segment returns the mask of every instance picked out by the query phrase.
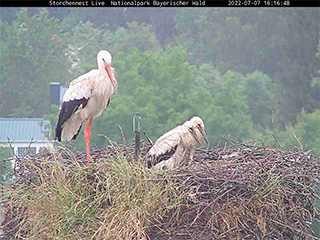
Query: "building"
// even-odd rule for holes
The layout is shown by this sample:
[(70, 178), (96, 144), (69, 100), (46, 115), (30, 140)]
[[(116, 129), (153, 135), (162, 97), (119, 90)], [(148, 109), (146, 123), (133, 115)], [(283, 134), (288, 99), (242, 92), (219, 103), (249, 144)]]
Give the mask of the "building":
[(13, 148), (15, 155), (20, 158), (25, 156), (25, 154), (30, 154), (30, 155), (38, 153), (43, 148), (52, 148), (53, 146), (52, 142), (47, 137), (50, 131), (51, 127), (50, 122), (41, 118), (0, 118), (0, 146), (4, 146), (7, 147), (11, 145)]
[[(47, 138), (51, 130), (50, 121), (42, 118), (0, 118), (0, 146), (6, 147), (13, 146), (14, 154), (20, 158), (25, 156), (27, 154), (31, 155), (39, 152), (43, 148), (53, 148), (53, 141)], [(68, 87), (61, 86), (59, 82), (50, 83), (50, 105), (60, 105), (64, 94)], [(50, 113), (54, 113), (52, 109)]]
[(67, 89), (67, 87), (63, 86), (61, 86), (59, 82), (54, 82), (50, 83), (50, 104), (53, 105), (60, 105), (62, 101), (64, 94)]

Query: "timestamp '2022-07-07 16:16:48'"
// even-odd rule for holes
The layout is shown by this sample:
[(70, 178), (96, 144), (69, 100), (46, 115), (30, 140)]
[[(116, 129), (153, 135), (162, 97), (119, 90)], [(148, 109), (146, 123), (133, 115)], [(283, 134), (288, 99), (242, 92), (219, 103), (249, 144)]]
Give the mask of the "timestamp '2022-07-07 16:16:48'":
[(237, 7), (235, 6), (242, 7), (255, 7), (253, 6), (259, 7), (257, 6), (264, 7), (275, 7), (280, 6), (284, 7), (289, 6), (291, 5), (289, 0), (262, 0), (264, 1), (258, 0), (244, 0), (246, 1), (240, 0), (229, 0), (228, 2), (228, 6), (232, 6)]

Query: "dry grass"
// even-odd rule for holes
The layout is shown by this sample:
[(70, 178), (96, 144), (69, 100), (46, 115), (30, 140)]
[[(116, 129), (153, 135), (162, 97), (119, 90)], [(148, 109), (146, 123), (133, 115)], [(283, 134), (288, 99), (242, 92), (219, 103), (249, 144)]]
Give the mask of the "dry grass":
[(144, 143), (140, 161), (134, 162), (132, 146), (112, 145), (105, 149), (91, 152), (94, 163), (89, 168), (82, 165), (85, 154), (68, 149), (62, 149), (56, 152), (39, 154), (31, 158), (21, 159), (16, 169), (19, 180), (8, 187), (3, 202), (8, 210), (4, 225), (5, 239), (146, 239), (302, 239), (315, 238), (308, 224), (313, 219), (319, 216), (319, 211), (314, 204), (314, 200), (319, 197), (315, 191), (315, 185), (319, 183), (320, 167), (319, 157), (303, 152), (289, 152), (276, 149), (243, 145), (237, 145), (232, 148), (218, 149), (208, 151), (200, 150), (196, 154), (194, 163), (188, 168), (170, 172), (155, 172), (146, 168), (144, 157), (149, 147)]
[(62, 152), (43, 155), (39, 158), (22, 159), (18, 171), (21, 175), (19, 181), (11, 186), (8, 193), (9, 198), (5, 202), (9, 210), (6, 228), (8, 237), (20, 239), (128, 239), (146, 236), (147, 227), (153, 222), (161, 221), (166, 209), (176, 207), (179, 197), (176, 193), (175, 187), (167, 176), (159, 179), (142, 164), (134, 162), (120, 152), (115, 153), (111, 158), (100, 157), (98, 161), (88, 168), (81, 166), (76, 159), (76, 154), (68, 150), (62, 150)]

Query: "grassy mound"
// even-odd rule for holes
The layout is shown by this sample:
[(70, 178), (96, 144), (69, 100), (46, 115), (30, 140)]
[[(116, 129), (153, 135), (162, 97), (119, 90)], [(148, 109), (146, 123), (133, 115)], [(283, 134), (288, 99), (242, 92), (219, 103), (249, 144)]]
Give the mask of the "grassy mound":
[(112, 145), (104, 149), (90, 152), (94, 162), (89, 168), (83, 165), (85, 154), (68, 149), (39, 154), (30, 158), (21, 159), (16, 169), (18, 181), (6, 187), (3, 201), (6, 211), (6, 217), (3, 225), (4, 239), (220, 239), (316, 239), (308, 224), (315, 218), (319, 218), (319, 211), (313, 202), (319, 198), (315, 191), (320, 179), (320, 159), (307, 152), (289, 152), (276, 149), (243, 145), (237, 145), (232, 148), (216, 149), (208, 151), (200, 150), (195, 155), (193, 164), (187, 168), (168, 172), (156, 172), (146, 168), (144, 157), (149, 147), (143, 143), (141, 157), (138, 162), (133, 159), (133, 146)]

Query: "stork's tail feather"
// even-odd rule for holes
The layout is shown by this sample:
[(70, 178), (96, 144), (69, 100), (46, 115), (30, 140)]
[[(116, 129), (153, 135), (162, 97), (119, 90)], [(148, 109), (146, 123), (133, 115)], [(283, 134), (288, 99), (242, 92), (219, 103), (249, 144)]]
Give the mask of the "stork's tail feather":
[(58, 140), (59, 143), (61, 140), (62, 129), (60, 125), (58, 123), (55, 130), (55, 136), (54, 140)]
[[(55, 133), (55, 137), (54, 140), (58, 140), (58, 142), (61, 142), (62, 139), (61, 139), (63, 127), (62, 129), (61, 126), (58, 124), (56, 127)], [(74, 136), (73, 136), (71, 140), (76, 140), (77, 137), (82, 127), (82, 123)]]

